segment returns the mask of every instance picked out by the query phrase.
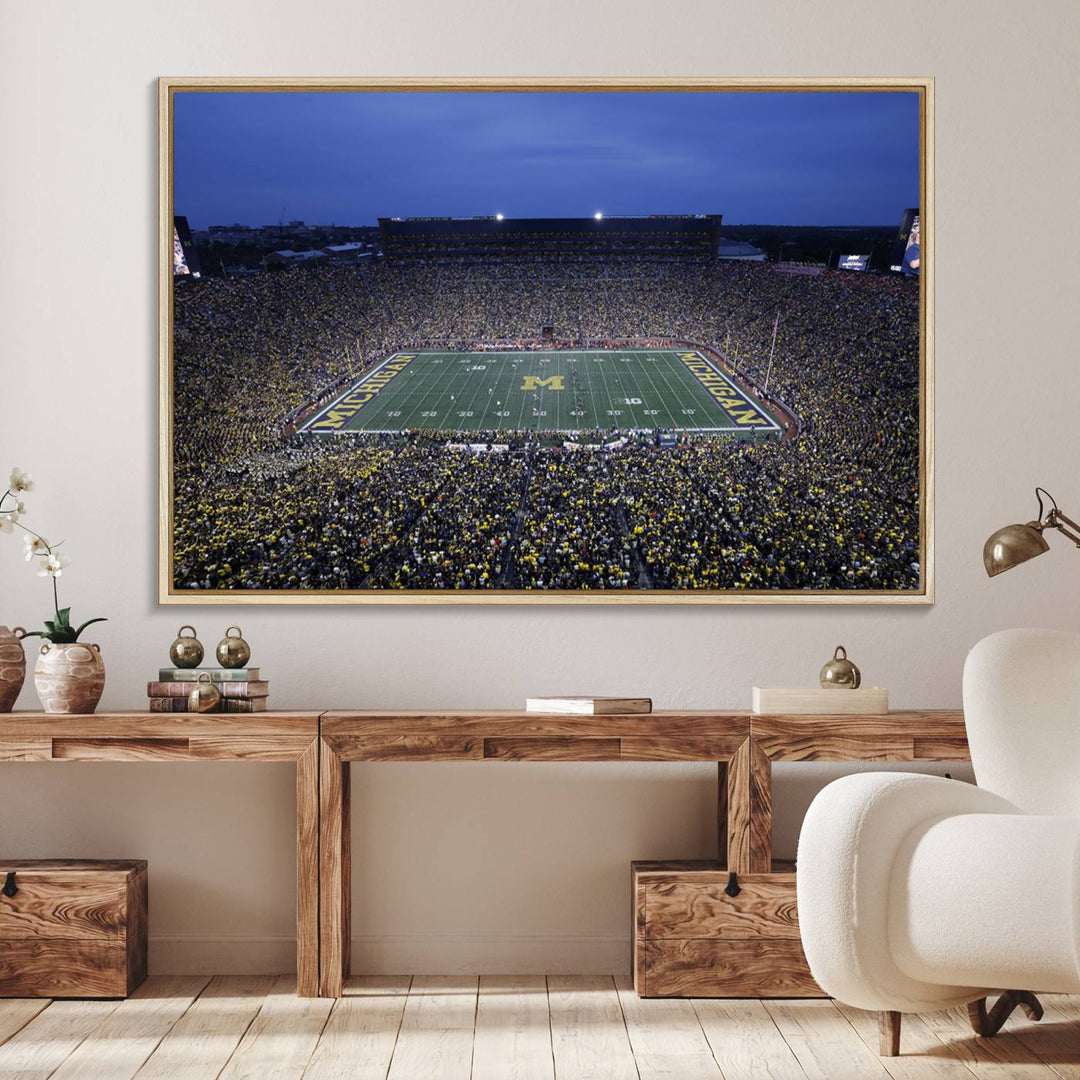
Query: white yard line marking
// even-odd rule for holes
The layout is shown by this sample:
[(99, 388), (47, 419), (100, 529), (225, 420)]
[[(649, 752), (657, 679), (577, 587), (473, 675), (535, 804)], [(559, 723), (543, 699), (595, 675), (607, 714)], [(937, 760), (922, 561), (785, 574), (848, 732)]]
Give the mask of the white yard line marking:
[(651, 389), (655, 392), (657, 400), (657, 412), (661, 407), (667, 415), (668, 423), (660, 423), (660, 416), (645, 418), (656, 422), (647, 426), (659, 428), (664, 427), (676, 427), (676, 422), (666, 397), (655, 382), (651, 368), (647, 368), (643, 364), (643, 369), (646, 373)]
[[(668, 400), (673, 402), (681, 411), (688, 407), (696, 409), (700, 403), (697, 398), (699, 394), (703, 395), (701, 385), (689, 376), (675, 351), (667, 351), (663, 354), (668, 362), (661, 366), (660, 373), (668, 394)], [(686, 431), (701, 430), (699, 422), (682, 412), (681, 416), (676, 417), (668, 406), (668, 410), (673, 420), (672, 427)], [(723, 425), (721, 430), (730, 430), (729, 425)], [(673, 376), (675, 380), (674, 387), (669, 376)]]

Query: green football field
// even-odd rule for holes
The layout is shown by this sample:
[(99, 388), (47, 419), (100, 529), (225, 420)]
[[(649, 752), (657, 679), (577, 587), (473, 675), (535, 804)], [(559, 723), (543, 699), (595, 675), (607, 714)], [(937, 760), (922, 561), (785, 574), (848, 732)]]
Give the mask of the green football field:
[(565, 432), (609, 428), (632, 429), (674, 428), (680, 431), (727, 433), (743, 437), (760, 433), (775, 437), (781, 429), (773, 415), (701, 354), (690, 350), (590, 349), (538, 351), (400, 352), (383, 362), (307, 421), (303, 430), (322, 434), (393, 432), (415, 428), (455, 431), (538, 430)]

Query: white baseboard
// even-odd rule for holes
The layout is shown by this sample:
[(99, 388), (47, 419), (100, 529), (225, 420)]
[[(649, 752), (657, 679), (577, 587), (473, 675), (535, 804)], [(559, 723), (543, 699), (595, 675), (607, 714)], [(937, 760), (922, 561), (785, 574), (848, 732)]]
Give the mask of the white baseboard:
[[(533, 936), (501, 937), (451, 935), (393, 935), (357, 937), (352, 940), (353, 971), (368, 974), (617, 974), (630, 972), (630, 943), (626, 938), (552, 937)], [(154, 974), (271, 974), (295, 971), (295, 940), (290, 938), (209, 938), (176, 936), (151, 938), (149, 946), (150, 971)]]

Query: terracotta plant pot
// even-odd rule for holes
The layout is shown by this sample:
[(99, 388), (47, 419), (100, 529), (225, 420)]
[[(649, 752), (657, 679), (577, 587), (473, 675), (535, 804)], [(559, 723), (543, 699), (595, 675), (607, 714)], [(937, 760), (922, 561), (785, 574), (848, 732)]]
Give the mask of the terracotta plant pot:
[(0, 625), (0, 713), (7, 713), (11, 712), (24, 682), (26, 669), (26, 657), (21, 643), (22, 627), (17, 627), (12, 630)]
[(37, 692), (46, 713), (74, 714), (93, 713), (103, 692), (105, 681), (105, 669), (98, 644), (58, 644), (43, 642), (36, 662), (34, 673)]

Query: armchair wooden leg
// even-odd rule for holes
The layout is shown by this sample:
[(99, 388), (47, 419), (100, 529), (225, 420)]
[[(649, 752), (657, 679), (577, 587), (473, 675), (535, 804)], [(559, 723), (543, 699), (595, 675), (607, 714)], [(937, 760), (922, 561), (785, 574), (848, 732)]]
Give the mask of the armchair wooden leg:
[(900, 1055), (900, 1039), (902, 1020), (902, 1014), (897, 1011), (880, 1011), (879, 1016), (879, 1052), (881, 1056), (894, 1057)]
[(1028, 991), (1010, 990), (1003, 992), (988, 1013), (985, 998), (969, 1003), (968, 1008), (969, 1019), (976, 1034), (987, 1038), (995, 1036), (1013, 1011), (1018, 1007), (1022, 1008), (1030, 1020), (1037, 1021), (1043, 1017), (1043, 1009), (1035, 994)]

